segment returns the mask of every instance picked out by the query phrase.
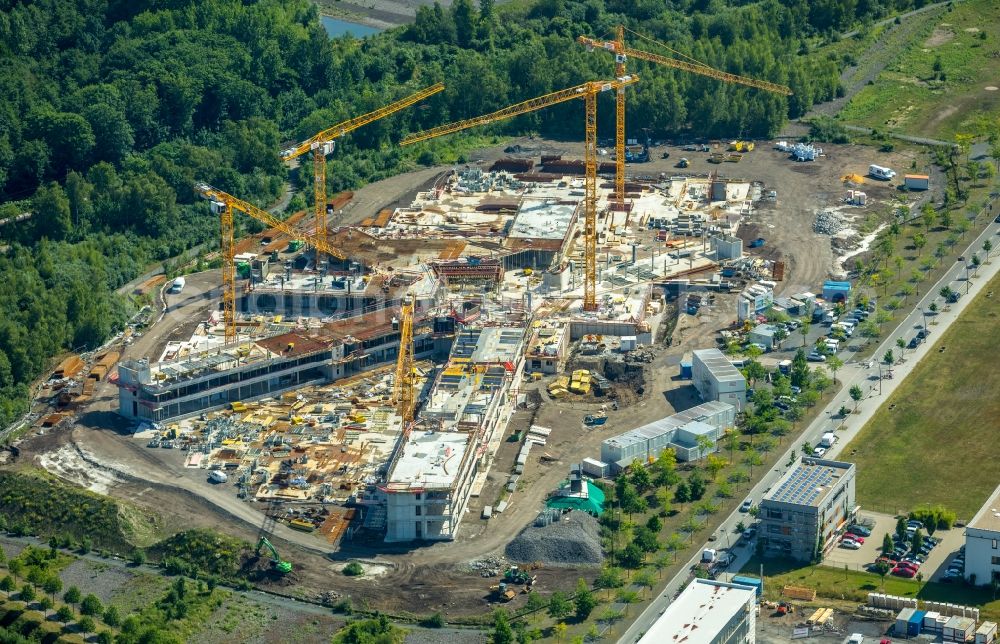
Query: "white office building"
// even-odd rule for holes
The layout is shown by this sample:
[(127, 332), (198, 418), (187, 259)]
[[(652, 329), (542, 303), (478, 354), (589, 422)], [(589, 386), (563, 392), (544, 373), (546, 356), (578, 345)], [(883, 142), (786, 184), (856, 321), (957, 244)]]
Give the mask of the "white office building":
[(738, 411), (743, 409), (746, 404), (746, 380), (743, 375), (719, 349), (702, 349), (693, 352), (692, 369), (692, 375), (693, 383), (704, 401), (720, 401), (734, 406)]
[(964, 577), (976, 585), (989, 585), (994, 578), (1000, 578), (1000, 487), (998, 487), (968, 525), (965, 532), (965, 542), (966, 552)]
[(660, 616), (638, 642), (641, 644), (755, 644), (755, 636), (757, 591), (751, 586), (701, 579), (695, 579)]

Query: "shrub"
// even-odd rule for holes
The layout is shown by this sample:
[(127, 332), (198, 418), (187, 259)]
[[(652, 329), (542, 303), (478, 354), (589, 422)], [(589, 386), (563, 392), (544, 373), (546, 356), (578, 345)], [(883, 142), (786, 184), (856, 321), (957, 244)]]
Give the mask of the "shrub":
[(355, 562), (349, 562), (342, 570), (343, 574), (349, 576), (360, 576), (364, 574), (364, 569), (359, 563)]
[(421, 620), (420, 625), (429, 628), (442, 628), (445, 624), (443, 617), (438, 611), (432, 615), (428, 617)]

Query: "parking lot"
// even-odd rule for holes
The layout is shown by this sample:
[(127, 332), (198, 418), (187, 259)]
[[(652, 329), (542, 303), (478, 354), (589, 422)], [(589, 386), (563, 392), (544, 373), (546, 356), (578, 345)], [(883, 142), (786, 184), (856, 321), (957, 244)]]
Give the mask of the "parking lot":
[[(885, 535), (895, 532), (896, 518), (890, 515), (871, 512), (860, 512), (858, 518), (872, 529), (871, 537), (866, 537), (861, 549), (853, 550), (838, 546), (833, 548), (824, 559), (824, 565), (840, 568), (846, 565), (855, 570), (862, 570), (881, 556), (881, 546)], [(954, 528), (950, 530), (940, 530), (935, 532), (934, 537), (942, 541), (929, 552), (925, 563), (919, 567), (925, 581), (938, 581), (959, 551), (964, 542), (964, 528)]]
[(871, 536), (866, 538), (860, 550), (852, 550), (838, 546), (834, 547), (824, 560), (825, 565), (841, 568), (846, 564), (852, 569), (863, 569), (877, 559), (881, 553), (880, 549), (885, 535), (894, 532), (897, 519), (888, 515), (866, 512), (860, 512), (858, 518), (871, 525), (872, 532)]

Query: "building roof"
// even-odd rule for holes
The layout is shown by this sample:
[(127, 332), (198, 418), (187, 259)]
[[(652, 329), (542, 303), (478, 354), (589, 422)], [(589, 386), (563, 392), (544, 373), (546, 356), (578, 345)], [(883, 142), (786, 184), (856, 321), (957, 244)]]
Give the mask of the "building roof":
[(905, 174), (903, 179), (920, 179), (929, 180), (929, 175), (923, 174)]
[(514, 219), (508, 237), (513, 238), (523, 238), (557, 240), (563, 240), (569, 231), (578, 204), (552, 200), (525, 199), (521, 204)]
[(768, 337), (773, 337), (777, 331), (777, 328), (770, 324), (762, 324), (752, 329), (752, 334)]
[(660, 616), (639, 640), (639, 644), (709, 644), (715, 640), (726, 625), (742, 612), (753, 610), (756, 600), (756, 589), (750, 586), (700, 579), (695, 579)]
[(414, 431), (401, 447), (400, 455), (393, 468), (387, 484), (388, 489), (397, 491), (418, 490), (427, 488), (446, 489), (450, 487), (459, 471), (462, 460), (468, 447), (470, 435), (462, 432), (418, 432)]
[(693, 351), (693, 355), (700, 360), (717, 380), (721, 382), (728, 381), (745, 380), (744, 376), (720, 350), (714, 348)]
[(999, 485), (977, 513), (970, 523), (966, 524), (968, 528), (1000, 532), (1000, 487)]
[(285, 357), (295, 357), (321, 350), (328, 347), (328, 343), (294, 332), (279, 335), (255, 341), (257, 345), (274, 355), (279, 355)]
[(853, 463), (811, 458), (802, 458), (795, 466), (789, 469), (764, 497), (764, 501), (819, 507), (841, 478), (855, 468)]
[(605, 493), (591, 481), (586, 480), (586, 494), (568, 494), (569, 488), (568, 484), (560, 490), (560, 493), (550, 498), (546, 504), (550, 508), (574, 510), (580, 510), (596, 516), (602, 515), (605, 501)]

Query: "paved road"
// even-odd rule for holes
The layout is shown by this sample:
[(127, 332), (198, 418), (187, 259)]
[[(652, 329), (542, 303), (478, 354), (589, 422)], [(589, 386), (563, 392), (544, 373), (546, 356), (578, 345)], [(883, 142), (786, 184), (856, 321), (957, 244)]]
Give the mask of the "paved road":
[[(907, 351), (905, 363), (893, 366), (894, 377), (890, 380), (870, 380), (871, 376), (879, 374), (877, 367), (855, 362), (848, 364), (838, 372), (838, 378), (844, 386), (802, 435), (802, 440), (816, 444), (823, 433), (844, 426), (838, 433), (839, 439), (827, 454), (826, 458), (835, 458), (872, 416), (882, 403), (900, 384), (925, 354), (933, 349), (937, 337), (950, 326), (984, 285), (1000, 271), (1000, 260), (994, 258), (991, 263), (980, 268), (979, 275), (968, 283), (969, 292), (956, 303), (928, 318), (932, 336), (916, 349)], [(922, 312), (936, 299), (940, 306), (939, 290), (966, 276), (965, 264), (957, 261), (936, 284), (930, 288), (914, 309), (885, 339), (873, 355), (880, 356), (890, 349), (897, 351), (896, 338), (910, 339), (924, 323)], [(702, 549), (709, 546), (707, 542), (694, 550), (694, 555), (682, 571), (673, 578), (664, 589), (636, 619), (618, 640), (619, 644), (631, 644), (640, 638), (663, 612), (687, 580), (689, 569), (697, 563)], [(800, 442), (789, 447), (774, 469), (766, 474), (748, 493), (757, 503), (787, 469), (782, 465), (799, 454)], [(746, 520), (747, 515), (734, 510), (725, 520), (716, 532), (719, 538), (711, 547), (719, 548), (735, 544), (737, 523)], [(851, 415), (845, 420), (835, 416), (841, 406), (854, 407), (847, 392), (855, 383), (863, 388), (865, 397), (858, 407), (858, 413)], [(979, 236), (970, 242), (966, 255), (979, 250), (986, 239), (997, 240), (1000, 233), (1000, 225), (991, 221)], [(744, 547), (733, 550), (739, 554), (729, 570), (738, 571), (752, 556), (752, 548)]]

